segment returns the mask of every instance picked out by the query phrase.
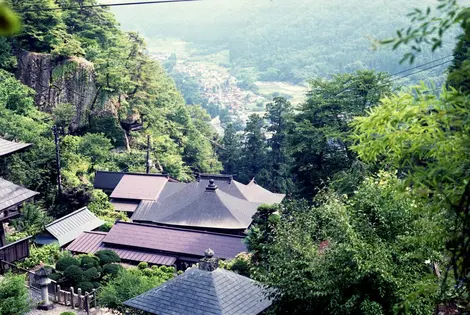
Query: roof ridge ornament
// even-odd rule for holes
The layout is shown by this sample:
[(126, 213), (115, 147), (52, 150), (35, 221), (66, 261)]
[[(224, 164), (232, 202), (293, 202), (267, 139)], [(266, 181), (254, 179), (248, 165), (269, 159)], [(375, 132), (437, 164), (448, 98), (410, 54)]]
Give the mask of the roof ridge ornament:
[(204, 253), (205, 257), (200, 260), (199, 265), (199, 269), (202, 270), (211, 272), (217, 269), (218, 268), (219, 260), (218, 258), (214, 257), (214, 252), (212, 249), (208, 248)]
[(218, 187), (215, 183), (215, 180), (214, 179), (210, 179), (209, 181), (209, 185), (206, 187), (206, 191), (215, 191), (219, 188)]

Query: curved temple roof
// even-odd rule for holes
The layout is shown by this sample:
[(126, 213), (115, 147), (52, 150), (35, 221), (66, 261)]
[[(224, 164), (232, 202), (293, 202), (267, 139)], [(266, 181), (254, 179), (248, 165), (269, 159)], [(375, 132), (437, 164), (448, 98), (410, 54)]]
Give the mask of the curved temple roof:
[(235, 197), (217, 188), (216, 186), (212, 189), (205, 187), (199, 183), (191, 183), (178, 192), (161, 201), (154, 202), (142, 201), (138, 209), (131, 218), (135, 221), (142, 221), (173, 225), (226, 229), (246, 229), (251, 223), (252, 217), (256, 212), (261, 203), (256, 203)]

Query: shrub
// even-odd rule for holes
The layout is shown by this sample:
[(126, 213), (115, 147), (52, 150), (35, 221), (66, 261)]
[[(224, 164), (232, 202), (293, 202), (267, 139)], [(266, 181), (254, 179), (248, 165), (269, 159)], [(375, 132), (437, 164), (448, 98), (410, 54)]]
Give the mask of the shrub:
[(81, 259), (81, 267), (85, 269), (89, 269), (95, 267), (99, 267), (100, 264), (98, 259), (99, 258), (86, 255), (80, 257)]
[(96, 257), (97, 256), (100, 261), (101, 265), (112, 264), (110, 263), (120, 262), (121, 260), (120, 258), (114, 251), (110, 250), (101, 250), (95, 253)]
[(68, 267), (73, 266), (80, 266), (80, 261), (76, 258), (68, 256), (67, 256), (58, 260), (56, 264), (56, 270), (61, 271), (65, 271)]
[(25, 279), (23, 275), (19, 275), (7, 274), (4, 278), (0, 279), (0, 314), (5, 315), (15, 315), (26, 314), (30, 310), (29, 295), (28, 291), (25, 285)]
[(47, 245), (40, 247), (34, 246), (36, 245), (31, 245), (29, 257), (22, 262), (18, 263), (18, 266), (22, 268), (29, 269), (39, 265), (41, 263), (53, 265), (58, 261), (60, 254), (60, 247), (56, 244), (50, 244), (52, 245)]
[(60, 315), (76, 315), (76, 313), (72, 312), (64, 312), (60, 313)]
[(82, 295), (83, 294), (86, 292), (91, 293), (94, 287), (92, 283), (87, 281), (83, 281), (85, 282), (81, 282), (76, 285), (78, 290), (79, 287), (82, 291)]
[(148, 263), (146, 262), (140, 262), (138, 265), (138, 269), (142, 270), (148, 268)]
[(55, 281), (59, 281), (62, 277), (62, 274), (60, 273), (53, 273), (49, 275), (49, 278)]
[(67, 267), (64, 272), (64, 277), (71, 282), (73, 283), (71, 284), (76, 284), (82, 282), (83, 278), (83, 272), (81, 268), (75, 265), (70, 265), (72, 266)]
[(117, 276), (120, 270), (124, 268), (121, 265), (117, 264), (108, 264), (104, 266), (103, 267), (103, 274), (105, 275), (109, 275), (112, 277), (113, 277)]
[[(169, 279), (165, 276), (161, 277), (158, 275), (146, 276), (142, 271), (137, 268), (126, 269), (122, 268), (116, 277), (112, 279), (105, 285), (101, 289), (98, 294), (98, 299), (101, 305), (107, 307), (121, 311), (124, 311), (125, 308), (122, 303), (127, 300), (145, 292), (159, 285)], [(151, 271), (153, 270), (148, 268), (144, 271)]]
[(95, 267), (93, 267), (83, 272), (83, 278), (85, 281), (89, 281), (98, 279), (100, 278), (100, 274), (97, 268)]

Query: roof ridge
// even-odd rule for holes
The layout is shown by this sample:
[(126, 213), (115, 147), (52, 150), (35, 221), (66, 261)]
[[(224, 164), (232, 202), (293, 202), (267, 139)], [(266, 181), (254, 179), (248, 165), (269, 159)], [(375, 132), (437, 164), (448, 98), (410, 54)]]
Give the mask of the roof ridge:
[(92, 234), (103, 235), (107, 235), (108, 233), (109, 232), (95, 231), (83, 231), (83, 233), (88, 234)]
[(227, 234), (214, 232), (205, 231), (192, 229), (179, 228), (177, 227), (163, 226), (151, 224), (133, 222), (117, 221), (115, 225), (120, 223), (121, 224), (136, 225), (162, 229), (173, 230), (190, 232), (206, 234), (213, 235), (224, 236), (228, 237), (244, 239), (245, 237), (243, 236)]
[(144, 173), (128, 172), (110, 171), (98, 170), (94, 173), (110, 173), (114, 174), (131, 175), (147, 176), (162, 177), (170, 177), (168, 173), (148, 173), (150, 174)]
[(87, 207), (86, 205), (85, 207), (83, 207), (58, 219), (52, 222), (45, 226), (46, 228), (51, 226), (68, 218), (76, 214), (85, 210), (87, 210), (94, 215)]

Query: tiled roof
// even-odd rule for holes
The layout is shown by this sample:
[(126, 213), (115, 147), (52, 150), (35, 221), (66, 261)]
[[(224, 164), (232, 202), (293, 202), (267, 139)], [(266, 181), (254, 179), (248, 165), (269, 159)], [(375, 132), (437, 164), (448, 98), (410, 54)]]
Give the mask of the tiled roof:
[(176, 258), (172, 256), (163, 255), (143, 250), (129, 249), (117, 248), (109, 245), (105, 245), (103, 241), (107, 234), (103, 232), (84, 232), (67, 247), (67, 250), (78, 253), (94, 253), (100, 250), (109, 249), (115, 251), (122, 260), (138, 262), (142, 262), (142, 261), (154, 264), (171, 266), (175, 264)]
[(167, 177), (159, 176), (137, 175), (133, 175), (125, 174), (122, 178), (119, 183), (113, 191), (110, 197), (113, 198), (131, 199), (138, 200), (156, 200), (165, 185), (168, 181)]
[(130, 212), (134, 212), (139, 205), (140, 201), (139, 200), (135, 200), (115, 199), (111, 199), (110, 202), (114, 206), (115, 210), (119, 211)]
[(0, 177), (0, 211), (16, 205), (21, 203), (33, 197), (38, 194), (38, 193), (17, 185), (10, 182)]
[(46, 230), (57, 239), (60, 246), (62, 246), (72, 241), (79, 236), (82, 232), (94, 230), (104, 224), (104, 221), (96, 217), (88, 208), (84, 207), (65, 216), (47, 225), (46, 226)]
[(241, 252), (247, 252), (246, 246), (242, 243), (243, 237), (239, 236), (229, 235), (199, 231), (149, 225), (123, 222), (117, 222), (109, 232), (103, 241), (106, 245), (123, 246), (131, 247), (133, 249), (149, 250), (186, 255), (200, 256), (207, 248), (211, 248), (217, 253), (220, 258), (227, 259), (233, 258)]
[(127, 306), (153, 314), (164, 315), (176, 314), (181, 315), (233, 315), (237, 314), (244, 315), (257, 315), (266, 310), (272, 303), (265, 295), (265, 290), (255, 281), (227, 270), (217, 269), (212, 272), (191, 268), (181, 275), (124, 303)]
[(281, 194), (273, 193), (266, 189), (260, 186), (253, 180), (247, 185), (234, 181), (234, 183), (243, 195), (248, 201), (253, 202), (267, 204), (272, 204), (281, 203), (285, 197), (285, 194)]
[(0, 157), (8, 155), (21, 150), (30, 146), (31, 146), (31, 144), (25, 143), (19, 143), (6, 140), (2, 138), (0, 138)]
[(126, 173), (119, 172), (97, 171), (95, 174), (94, 184), (94, 188), (99, 189), (109, 190), (113, 190), (118, 184), (121, 179), (124, 175)]
[(244, 229), (248, 228), (252, 221), (252, 216), (256, 213), (257, 209), (260, 204), (237, 198), (219, 189), (213, 190), (209, 190), (200, 183), (197, 182), (188, 184), (178, 192), (162, 200), (155, 202), (142, 201), (132, 218), (135, 221), (140, 221), (181, 226), (226, 229)]
[(131, 173), (120, 172), (106, 171), (96, 171), (95, 175), (94, 184), (94, 188), (98, 189), (109, 190), (114, 190), (124, 175), (136, 175), (154, 177), (163, 177), (167, 178), (171, 182), (177, 182), (174, 178), (169, 177), (165, 174), (153, 174)]

